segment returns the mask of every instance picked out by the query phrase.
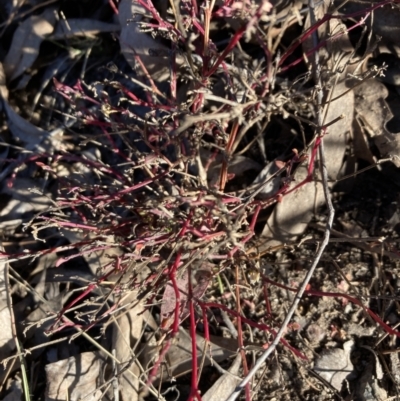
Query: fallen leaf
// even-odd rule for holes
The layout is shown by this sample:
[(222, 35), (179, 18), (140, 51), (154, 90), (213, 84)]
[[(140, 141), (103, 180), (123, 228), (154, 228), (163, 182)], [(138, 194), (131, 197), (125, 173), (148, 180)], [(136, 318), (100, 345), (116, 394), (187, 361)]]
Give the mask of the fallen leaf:
[(262, 190), (258, 193), (258, 197), (266, 198), (271, 197), (276, 194), (279, 189), (281, 181), (281, 176), (276, 174), (280, 170), (279, 161), (275, 160), (266, 165), (260, 172), (252, 184), (257, 186), (262, 185)]
[(224, 400), (228, 398), (233, 392), (238, 383), (242, 380), (236, 376), (238, 374), (242, 359), (241, 355), (237, 355), (237, 356), (228, 371), (222, 375), (202, 397), (202, 401)]
[(79, 355), (45, 365), (46, 381), (46, 386), (45, 401), (59, 401), (63, 400), (76, 401), (83, 399), (90, 401), (96, 401), (101, 399), (102, 391), (98, 389), (103, 361), (97, 352), (86, 352)]
[(392, 119), (393, 115), (385, 99), (388, 95), (388, 91), (384, 84), (375, 79), (371, 79), (364, 82), (354, 89), (355, 95), (355, 107), (357, 118), (361, 123), (365, 133), (372, 138), (380, 153), (383, 158), (397, 156), (393, 161), (396, 166), (400, 168), (400, 139), (398, 134), (394, 134), (388, 131), (385, 124)]
[[(122, 0), (119, 5), (119, 17), (121, 28), (120, 38), (119, 39), (122, 53), (131, 67), (140, 74), (143, 74), (141, 67), (137, 67), (136, 56), (138, 56), (146, 68), (148, 72), (154, 80), (164, 81), (169, 77), (171, 50), (143, 31), (140, 24), (146, 16), (150, 16), (149, 12), (135, 0)], [(181, 57), (176, 56), (176, 64), (182, 64)]]
[(350, 354), (354, 343), (353, 341), (349, 341), (343, 344), (343, 349), (337, 348), (326, 350), (323, 353), (315, 362), (314, 367), (314, 371), (316, 372), (328, 382), (337, 390), (341, 391), (343, 383), (354, 371), (354, 367), (350, 359)]
[[(327, 70), (322, 74), (325, 86), (333, 86), (332, 94), (325, 90), (325, 99), (333, 99), (327, 103), (328, 110), (324, 115), (324, 124), (328, 124), (336, 119), (343, 117), (328, 127), (327, 131), (323, 138), (327, 171), (329, 178), (336, 179), (341, 169), (346, 148), (346, 142), (351, 133), (354, 116), (354, 93), (346, 86), (346, 67), (352, 47), (347, 35), (341, 35), (338, 41), (329, 41), (328, 51), (322, 48), (321, 55)], [(325, 199), (321, 179), (303, 185), (295, 191), (284, 196), (281, 202), (276, 205), (263, 230), (262, 235), (266, 240), (263, 245), (264, 249), (286, 243), (292, 242), (302, 235), (317, 209), (325, 203)], [(345, 29), (339, 21), (334, 20), (329, 23), (328, 28), (321, 33), (325, 36), (333, 35)], [(307, 178), (307, 166), (301, 165), (295, 170), (294, 179), (296, 184), (300, 183)], [(335, 81), (330, 72), (333, 68), (344, 71)], [(320, 13), (324, 12), (326, 6), (321, 6)], [(306, 42), (305, 46), (306, 50), (310, 44)], [(348, 50), (343, 56), (343, 49)], [(318, 167), (315, 169), (319, 174)]]
[[(321, 182), (317, 181), (313, 181), (302, 186), (295, 191), (283, 197), (282, 202), (278, 203), (268, 220), (264, 228), (262, 235), (267, 240), (263, 246), (268, 247), (275, 246), (284, 243), (288, 243), (296, 240), (298, 236), (302, 235), (313, 216), (316, 209), (324, 204), (325, 199)], [(342, 166), (346, 143), (346, 139), (350, 132), (353, 118), (354, 95), (351, 91), (348, 92), (338, 100), (332, 103), (328, 111), (326, 121), (331, 121), (342, 114), (346, 117), (329, 127), (328, 133), (324, 138), (324, 143), (327, 171), (330, 178), (336, 179)], [(299, 166), (294, 174), (295, 184), (301, 183), (307, 176), (307, 166)], [(344, 92), (348, 89), (343, 85), (339, 85), (334, 92), (333, 96)]]
[(33, 124), (26, 120), (15, 112), (6, 100), (3, 99), (3, 106), (7, 116), (8, 120), (8, 127), (14, 137), (22, 141), (26, 146), (26, 150), (36, 150), (41, 152), (50, 151), (53, 146), (50, 134), (46, 131), (40, 128), (33, 125)]
[[(7, 259), (0, 259), (0, 360), (4, 360), (5, 358), (9, 357), (12, 350), (14, 349), (15, 345), (12, 333), (11, 319), (10, 310), (7, 299), (8, 289), (6, 281), (7, 279)], [(0, 245), (0, 250), (4, 253), (4, 248)]]
[(85, 18), (75, 19), (76, 18), (71, 18), (67, 20), (60, 20), (51, 36), (51, 40), (59, 40), (71, 38), (77, 36), (94, 37), (100, 33), (111, 32), (117, 32), (120, 28), (119, 24), (108, 23), (97, 20)]
[(41, 15), (31, 15), (21, 23), (14, 33), (10, 49), (3, 62), (6, 75), (8, 80), (12, 80), (24, 73), (35, 61), (39, 53), (40, 46), (45, 37), (53, 32), (56, 19), (54, 9), (49, 6)]
[(3, 190), (3, 194), (9, 194), (12, 198), (9, 202), (0, 212), (0, 217), (7, 217), (7, 220), (17, 219), (23, 214), (30, 212), (36, 212), (46, 210), (52, 205), (50, 193), (43, 193), (38, 187), (40, 184), (40, 180), (33, 181), (33, 179), (25, 178), (16, 178), (13, 182), (12, 187), (4, 186)]
[(6, 85), (6, 77), (3, 64), (1, 62), (0, 65), (0, 95), (4, 100), (8, 99), (8, 95), (9, 95), (8, 89)]
[[(228, 168), (227, 172), (237, 177), (243, 176), (245, 172), (250, 170), (261, 171), (261, 165), (257, 162), (250, 158), (240, 155), (234, 155), (228, 164)], [(219, 180), (222, 163), (212, 164), (207, 173), (210, 188), (216, 185)]]
[(363, 358), (363, 362), (362, 364), (363, 368), (354, 384), (354, 398), (366, 401), (386, 401), (388, 396), (386, 390), (379, 385), (379, 381), (383, 380), (384, 376), (384, 373), (377, 354), (373, 349), (367, 346), (363, 346), (361, 347), (371, 352), (369, 355), (368, 351)]
[[(160, 314), (161, 322), (163, 329), (166, 330), (171, 326), (174, 321), (174, 314), (176, 307), (177, 298), (175, 289), (171, 281), (169, 281), (166, 286), (163, 295)], [(191, 280), (193, 297), (195, 299), (200, 299), (204, 294), (208, 286), (212, 273), (212, 267), (211, 263), (203, 262), (200, 268), (193, 268)], [(176, 282), (180, 297), (179, 301), (180, 303), (179, 307), (180, 313), (179, 318), (182, 322), (189, 314), (188, 302), (189, 298), (189, 279), (187, 267), (181, 277), (176, 278)]]
[[(190, 372), (192, 369), (192, 361), (193, 357), (192, 348), (192, 340), (188, 332), (182, 328), (181, 328), (171, 347), (168, 351), (165, 360), (169, 369), (162, 370), (162, 381), (166, 380), (170, 378), (170, 374), (173, 377), (177, 377)], [(215, 361), (218, 363), (223, 361), (232, 356), (236, 356), (238, 347), (237, 340), (213, 336), (210, 337), (211, 342), (209, 343), (201, 336), (196, 334), (196, 338), (198, 365), (203, 359), (203, 353), (205, 349), (206, 355), (204, 362), (204, 366), (208, 366)], [(159, 372), (158, 381), (160, 378), (161, 372)], [(157, 381), (153, 382), (156, 386)]]
[[(141, 313), (143, 310), (143, 306), (140, 302), (138, 305), (117, 317), (116, 321), (113, 326), (112, 349), (115, 350), (115, 356), (121, 363), (118, 368), (119, 371), (123, 371), (118, 378), (119, 384), (119, 389), (122, 401), (135, 401), (139, 399), (139, 382), (138, 378), (141, 372), (138, 364), (134, 360), (130, 365), (127, 371), (122, 370), (126, 364), (131, 362), (135, 355), (131, 348), (140, 340), (140, 336), (142, 331), (143, 317)], [(137, 296), (137, 291), (133, 291), (124, 302), (135, 302)]]

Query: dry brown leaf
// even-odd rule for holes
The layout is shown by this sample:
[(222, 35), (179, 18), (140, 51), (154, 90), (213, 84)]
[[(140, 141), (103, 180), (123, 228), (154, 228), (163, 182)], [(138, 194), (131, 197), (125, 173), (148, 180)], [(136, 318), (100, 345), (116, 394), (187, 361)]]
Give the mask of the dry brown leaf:
[[(327, 111), (324, 116), (324, 123), (328, 124), (343, 115), (343, 118), (329, 127), (323, 139), (325, 152), (326, 166), (329, 178), (336, 179), (342, 166), (346, 148), (346, 141), (351, 133), (354, 116), (354, 91), (349, 91), (345, 80), (348, 62), (353, 48), (347, 36), (341, 33), (346, 32), (346, 27), (338, 20), (332, 20), (325, 26), (321, 27), (321, 41), (325, 37), (340, 34), (337, 40), (327, 42), (327, 47), (320, 50), (321, 62), (326, 70), (322, 74), (322, 84), (327, 87), (333, 86), (332, 93), (325, 89), (325, 97), (327, 101)], [(296, 240), (305, 230), (317, 208), (323, 205), (325, 201), (322, 184), (320, 180), (302, 186), (295, 191), (283, 197), (282, 201), (276, 207), (269, 218), (261, 236), (267, 239), (263, 247), (271, 247)], [(307, 166), (300, 166), (295, 172), (294, 177), (296, 185), (307, 178)], [(322, 2), (318, 10), (321, 15), (326, 11), (327, 4)], [(306, 51), (311, 49), (311, 44), (306, 41), (305, 46)], [(339, 77), (331, 71), (342, 71)], [(306, 27), (310, 25), (309, 19)]]
[[(127, 312), (118, 317), (113, 327), (112, 347), (115, 351), (115, 356), (121, 363), (119, 371), (135, 356), (132, 348), (135, 343), (140, 340), (141, 330), (142, 332), (143, 316), (141, 313), (143, 310), (143, 305), (139, 304)], [(135, 401), (139, 399), (139, 384), (140, 368), (134, 360), (128, 370), (123, 372), (119, 377), (119, 390), (122, 401)], [(135, 301), (137, 297), (137, 291), (133, 291), (125, 301), (129, 303)]]
[(112, 32), (117, 32), (120, 28), (119, 24), (108, 23), (97, 20), (85, 18), (75, 19), (76, 18), (71, 18), (67, 20), (60, 20), (51, 36), (51, 40), (60, 40), (70, 38), (77, 36), (94, 37), (99, 33)]
[(103, 361), (97, 352), (86, 352), (79, 355), (53, 363), (45, 365), (46, 379), (46, 390), (45, 401), (62, 401), (66, 400), (75, 401), (82, 399), (89, 401), (96, 401), (101, 399), (102, 392), (98, 389), (100, 380)]
[(364, 82), (355, 89), (355, 106), (357, 118), (360, 123), (369, 137), (373, 138), (375, 144), (384, 158), (394, 156), (399, 158), (392, 160), (397, 167), (400, 167), (400, 139), (398, 134), (394, 134), (388, 131), (385, 124), (393, 117), (393, 115), (385, 99), (388, 95), (388, 91), (384, 84), (375, 79), (371, 79)]
[(242, 359), (241, 355), (237, 355), (235, 359), (227, 373), (223, 374), (213, 385), (202, 397), (202, 401), (224, 400), (228, 398), (233, 392), (238, 383), (242, 380), (236, 376), (234, 376), (238, 374)]
[(315, 361), (314, 370), (335, 388), (339, 391), (341, 390), (343, 383), (354, 371), (354, 367), (350, 359), (350, 354), (354, 343), (353, 341), (349, 341), (343, 344), (343, 349), (337, 348), (327, 350)]
[[(149, 14), (144, 7), (139, 4), (137, 0), (122, 0), (119, 5), (119, 16), (121, 28), (120, 41), (121, 50), (129, 65), (140, 74), (143, 73), (141, 67), (136, 68), (137, 64), (135, 59), (135, 55), (139, 56), (142, 62), (151, 76), (154, 80), (163, 81), (169, 77), (170, 53), (170, 49), (159, 42), (148, 34), (142, 31), (139, 23)], [(177, 57), (176, 62), (181, 65), (182, 62), (181, 57)]]
[(0, 216), (12, 220), (22, 216), (22, 214), (30, 212), (36, 212), (46, 210), (52, 205), (50, 194), (43, 194), (39, 188), (40, 182), (39, 180), (35, 181), (33, 179), (25, 178), (16, 178), (13, 182), (12, 187), (5, 186), (3, 189), (3, 193), (13, 196), (7, 205), (0, 212)]
[[(163, 380), (166, 380), (170, 378), (169, 373), (174, 377), (178, 377), (191, 371), (192, 367), (192, 360), (193, 356), (192, 349), (192, 340), (188, 332), (181, 328), (171, 347), (168, 351), (166, 357), (166, 362), (169, 368), (163, 370)], [(206, 343), (205, 339), (200, 335), (196, 335), (196, 339), (198, 363), (202, 361), (204, 349), (206, 352), (206, 357), (204, 361), (204, 366), (209, 366), (213, 361), (220, 362), (237, 354), (237, 340), (212, 336), (210, 337), (211, 343)], [(150, 351), (145, 353), (151, 354), (151, 349)]]
[(27, 69), (31, 67), (38, 55), (40, 46), (44, 38), (48, 35), (53, 32), (56, 19), (54, 9), (49, 6), (41, 15), (32, 15), (22, 22), (14, 33), (10, 49), (3, 62), (6, 75), (8, 80), (12, 80), (24, 73)]
[(4, 109), (8, 118), (8, 127), (11, 132), (14, 136), (22, 141), (26, 146), (26, 150), (33, 150), (35, 149), (41, 152), (49, 151), (53, 147), (52, 142), (50, 138), (50, 134), (46, 131), (40, 128), (35, 126), (31, 123), (23, 118), (14, 111), (11, 107), (6, 100), (3, 99), (3, 103)]
[[(323, 205), (325, 200), (321, 182), (311, 182), (302, 186), (295, 191), (283, 197), (282, 202), (278, 203), (268, 220), (264, 228), (262, 235), (267, 241), (264, 246), (268, 247), (290, 242), (294, 240), (303, 233), (317, 208)], [(327, 170), (330, 178), (336, 179), (342, 165), (346, 144), (346, 138), (350, 133), (353, 119), (354, 99), (353, 92), (350, 91), (337, 100), (331, 103), (327, 114), (326, 121), (331, 121), (343, 114), (346, 117), (329, 127), (328, 133), (324, 138), (325, 153)], [(296, 171), (294, 176), (296, 184), (302, 182), (307, 176), (307, 166), (300, 166)], [(346, 85), (342, 84), (337, 86), (333, 93), (333, 98), (338, 95), (347, 91)]]
[[(193, 298), (200, 299), (204, 294), (208, 286), (210, 278), (212, 277), (212, 264), (205, 262), (198, 267), (199, 268), (193, 267), (191, 281), (192, 286)], [(174, 313), (176, 306), (176, 292), (171, 281), (169, 281), (166, 286), (163, 295), (160, 314), (163, 329), (168, 329), (172, 324), (174, 320)], [(186, 269), (181, 277), (177, 278), (176, 283), (180, 293), (180, 307), (179, 305), (180, 313), (180, 321), (183, 321), (189, 314), (188, 302), (189, 296), (189, 281), (188, 270)]]

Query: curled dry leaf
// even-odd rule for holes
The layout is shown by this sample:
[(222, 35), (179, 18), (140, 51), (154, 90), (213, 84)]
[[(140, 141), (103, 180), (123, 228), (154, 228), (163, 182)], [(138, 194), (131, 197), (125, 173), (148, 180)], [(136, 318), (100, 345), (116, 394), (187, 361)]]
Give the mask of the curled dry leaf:
[(38, 55), (40, 46), (45, 37), (53, 32), (56, 19), (54, 9), (50, 8), (46, 8), (42, 14), (38, 15), (32, 15), (22, 22), (14, 33), (10, 49), (4, 60), (4, 69), (8, 80), (12, 80), (23, 74), (26, 70), (32, 66)]
[(65, 400), (76, 401), (83, 399), (90, 401), (96, 401), (101, 399), (102, 391), (97, 389), (99, 386), (103, 361), (97, 352), (86, 352), (79, 355), (53, 363), (47, 364), (45, 368), (46, 376), (46, 392), (45, 401), (54, 401)]

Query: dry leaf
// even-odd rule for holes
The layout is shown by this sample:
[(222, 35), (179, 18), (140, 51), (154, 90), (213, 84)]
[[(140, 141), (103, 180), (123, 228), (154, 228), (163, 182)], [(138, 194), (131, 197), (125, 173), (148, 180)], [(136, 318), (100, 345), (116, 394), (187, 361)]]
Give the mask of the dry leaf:
[[(346, 148), (346, 141), (351, 132), (354, 115), (354, 96), (353, 91), (349, 91), (345, 82), (347, 64), (352, 47), (348, 37), (344, 34), (334, 41), (328, 41), (327, 49), (321, 49), (321, 59), (326, 70), (322, 75), (326, 86), (333, 85), (332, 94), (325, 92), (325, 98), (334, 100), (327, 103), (328, 110), (324, 116), (324, 123), (327, 124), (342, 116), (344, 117), (329, 127), (323, 139), (325, 152), (326, 166), (329, 178), (336, 179), (342, 166)], [(263, 246), (267, 248), (296, 240), (305, 230), (317, 208), (324, 204), (325, 200), (321, 181), (306, 183), (295, 191), (283, 197), (283, 201), (278, 204), (269, 218), (262, 234), (267, 240)], [(345, 32), (345, 27), (339, 20), (332, 20), (321, 32), (322, 37)], [(297, 185), (307, 178), (307, 166), (301, 166), (295, 170), (294, 178)], [(340, 77), (331, 74), (332, 70), (343, 71)], [(326, 5), (322, 4), (320, 8), (321, 15), (326, 9)], [(311, 44), (305, 43), (306, 50)]]
[[(304, 232), (316, 209), (324, 204), (325, 200), (321, 182), (311, 182), (302, 186), (295, 191), (283, 197), (282, 202), (278, 203), (268, 220), (261, 235), (269, 240), (263, 245), (269, 247), (293, 241)], [(326, 121), (329, 122), (343, 114), (346, 117), (329, 127), (328, 133), (324, 138), (325, 155), (328, 174), (330, 178), (336, 179), (342, 165), (346, 144), (346, 138), (351, 130), (353, 117), (354, 99), (353, 92), (349, 91), (339, 99), (331, 103), (327, 115)], [(307, 166), (299, 166), (294, 175), (296, 185), (303, 181), (307, 176)], [(337, 86), (333, 93), (334, 97), (347, 91), (346, 85), (342, 84)]]
[(83, 18), (77, 19), (71, 18), (67, 20), (60, 20), (56, 28), (51, 36), (51, 40), (60, 40), (70, 38), (77, 36), (94, 37), (99, 33), (110, 32), (117, 32), (120, 28), (119, 24), (115, 24), (103, 22), (98, 20)]
[[(88, 265), (89, 268), (94, 277), (98, 277), (98, 272), (102, 272), (107, 265), (112, 262), (114, 258), (122, 256), (124, 252), (120, 246), (119, 248), (117, 239), (112, 235), (100, 236), (95, 233), (89, 233), (84, 235), (77, 231), (73, 231), (69, 229), (62, 229), (62, 235), (69, 240), (72, 245), (85, 239), (96, 239), (98, 245), (105, 247), (89, 252), (82, 252), (81, 256), (82, 256)], [(56, 264), (57, 268), (69, 259), (60, 258)], [(82, 247), (81, 251), (85, 250)]]
[[(192, 367), (192, 360), (193, 356), (192, 349), (192, 340), (188, 332), (182, 328), (181, 328), (171, 347), (168, 351), (165, 360), (169, 368), (163, 370), (163, 380), (166, 380), (170, 378), (169, 373), (174, 377), (178, 377), (191, 371)], [(212, 336), (210, 337), (211, 343), (206, 343), (205, 339), (200, 335), (196, 335), (196, 339), (198, 364), (202, 361), (204, 349), (206, 352), (206, 357), (204, 361), (204, 366), (209, 366), (213, 361), (220, 362), (225, 360), (228, 358), (236, 355), (238, 346), (237, 340)]]
[(44, 38), (48, 35), (53, 32), (55, 21), (55, 13), (53, 8), (46, 8), (42, 14), (38, 15), (32, 15), (22, 22), (14, 33), (10, 49), (3, 62), (6, 75), (9, 80), (12, 80), (24, 73), (27, 69), (31, 67), (38, 55), (40, 46)]
[(262, 190), (256, 195), (265, 198), (273, 196), (279, 189), (281, 181), (281, 176), (276, 174), (280, 169), (278, 160), (274, 160), (266, 165), (260, 172), (252, 184), (257, 186), (262, 185)]
[(237, 355), (236, 359), (235, 359), (227, 373), (223, 374), (213, 385), (202, 397), (202, 401), (224, 400), (228, 398), (233, 392), (238, 383), (242, 380), (236, 376), (234, 376), (238, 374), (242, 359), (241, 355)]
[(390, 357), (391, 369), (392, 375), (397, 386), (400, 386), (400, 361), (399, 354), (396, 352), (392, 352), (391, 354), (390, 352)]
[(3, 100), (3, 106), (8, 118), (8, 127), (11, 132), (14, 136), (22, 141), (26, 146), (26, 150), (36, 150), (43, 152), (50, 151), (53, 146), (50, 138), (50, 134), (46, 131), (40, 128), (35, 126), (31, 123), (20, 116), (13, 110), (6, 100)]
[[(201, 268), (193, 267), (191, 280), (193, 297), (195, 299), (200, 299), (204, 294), (208, 286), (212, 273), (212, 264), (205, 262), (201, 264)], [(174, 314), (176, 306), (176, 294), (175, 289), (171, 281), (169, 281), (166, 286), (164, 291), (160, 314), (163, 329), (168, 329), (174, 321)], [(180, 295), (180, 321), (183, 321), (189, 314), (188, 304), (189, 290), (189, 279), (187, 267), (181, 277), (177, 278), (176, 282)]]
[(33, 179), (25, 178), (16, 178), (13, 182), (12, 187), (4, 186), (3, 190), (3, 194), (7, 194), (12, 196), (12, 198), (6, 206), (0, 211), (0, 217), (7, 217), (7, 220), (15, 219), (22, 216), (22, 214), (30, 212), (36, 212), (46, 210), (52, 205), (50, 194), (43, 194), (41, 190), (37, 187), (40, 185), (40, 180), (33, 181)]
[[(140, 5), (137, 0), (122, 0), (119, 5), (119, 16), (121, 28), (120, 41), (121, 50), (129, 65), (140, 74), (144, 73), (140, 67), (136, 68), (137, 64), (135, 55), (139, 56), (142, 62), (151, 76), (154, 80), (163, 81), (169, 77), (170, 53), (170, 49), (143, 31), (139, 23), (144, 20), (145, 16), (150, 16), (144, 7)], [(181, 57), (177, 57), (176, 62), (181, 65), (182, 62)]]
[[(363, 365), (363, 369), (360, 373), (355, 382), (354, 389), (354, 399), (358, 399), (366, 401), (386, 401), (388, 396), (386, 390), (379, 386), (379, 381), (384, 380), (384, 373), (377, 354), (373, 349), (367, 346), (363, 346), (362, 348), (367, 349), (371, 354), (366, 356)], [(374, 356), (371, 361), (370, 356)]]
[[(115, 352), (115, 356), (121, 363), (118, 371), (122, 371), (123, 367), (134, 357), (134, 353), (132, 347), (136, 342), (140, 340), (140, 336), (142, 331), (143, 316), (141, 313), (143, 310), (143, 305), (139, 304), (127, 312), (118, 317), (113, 327), (112, 348)], [(128, 370), (123, 372), (119, 377), (119, 389), (122, 401), (135, 401), (139, 399), (139, 383), (140, 369), (137, 363), (133, 361)], [(133, 291), (124, 302), (135, 302), (137, 296), (137, 291)]]
[(96, 401), (101, 399), (102, 393), (98, 388), (100, 383), (101, 371), (103, 361), (97, 352), (86, 352), (79, 355), (53, 363), (45, 365), (46, 379), (46, 392), (45, 401), (76, 401), (83, 399), (90, 401)]
[[(6, 77), (3, 64), (1, 62), (0, 65), (0, 95), (4, 100), (8, 99), (8, 95), (9, 95), (8, 89), (6, 85)], [(0, 104), (1, 106), (1, 102)], [(1, 111), (1, 107), (0, 109)]]
[[(11, 318), (10, 311), (7, 299), (8, 288), (6, 283), (7, 277), (7, 259), (1, 259), (0, 262), (0, 360), (4, 360), (5, 358), (9, 357), (11, 352), (15, 346), (14, 340), (12, 334)], [(0, 245), (0, 250), (4, 253), (4, 248)]]
[(353, 341), (349, 341), (343, 344), (343, 349), (337, 348), (331, 349), (326, 351), (315, 361), (314, 370), (337, 390), (341, 391), (343, 383), (354, 371), (354, 367), (350, 359), (350, 354), (354, 343)]
[[(232, 174), (236, 177), (240, 177), (247, 171), (251, 170), (260, 171), (262, 167), (259, 163), (250, 158), (240, 155), (234, 155), (228, 164), (228, 174)], [(219, 181), (220, 174), (222, 163), (217, 163), (219, 164), (214, 164), (208, 169), (207, 174), (209, 182), (209, 186), (212, 187)]]
[(355, 89), (355, 104), (357, 119), (361, 123), (364, 130), (373, 140), (380, 152), (382, 157), (398, 156), (398, 158), (393, 160), (394, 164), (400, 168), (400, 139), (398, 134), (394, 134), (388, 131), (385, 124), (393, 117), (393, 115), (385, 99), (388, 95), (388, 91), (384, 84), (375, 79), (371, 79), (364, 82)]

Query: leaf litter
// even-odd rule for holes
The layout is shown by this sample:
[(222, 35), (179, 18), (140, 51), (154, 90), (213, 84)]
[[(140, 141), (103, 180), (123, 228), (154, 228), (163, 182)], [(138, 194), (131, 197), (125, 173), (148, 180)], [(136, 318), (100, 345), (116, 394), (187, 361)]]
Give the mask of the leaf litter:
[[(272, 343), (319, 244), (321, 223), (325, 223), (323, 185), (318, 169), (317, 93), (323, 90), (324, 140), (327, 171), (338, 214), (330, 243), (272, 359), (259, 371), (242, 397), (296, 399), (384, 399), (397, 393), (398, 383), (396, 313), (399, 267), (396, 259), (399, 233), (397, 134), (387, 128), (394, 117), (389, 107), (397, 101), (397, 84), (377, 81), (387, 66), (368, 67), (369, 52), (380, 51), (374, 34), (388, 47), (397, 45), (395, 13), (387, 2), (380, 8), (373, 3), (349, 2), (338, 10), (345, 19), (331, 18), (329, 6), (318, 4), (320, 48), (311, 41), (313, 25), (308, 6), (292, 2), (271, 5), (267, 2), (205, 2), (202, 9), (186, 2), (121, 1), (94, 8), (89, 2), (76, 7), (50, 4), (27, 13), (16, 3), (7, 5), (6, 17), (13, 9), (21, 20), (19, 24), (3, 20), (8, 50), (2, 58), (1, 95), (6, 124), (2, 125), (2, 196), (1, 200), (2, 260), (10, 260), (17, 335), (32, 370), (30, 388), (37, 399), (168, 399), (173, 394), (179, 399), (228, 399), (258, 357)], [(21, 393), (18, 363), (3, 377), (2, 399)], [(75, 58), (63, 53), (76, 37), (89, 39), (82, 57)], [(48, 54), (66, 64), (54, 69), (54, 87), (40, 77), (49, 61)], [(312, 57), (319, 51), (322, 89), (311, 79)], [(13, 347), (2, 347), (7, 368), (17, 356)], [(41, 88), (33, 121), (29, 112), (36, 88)], [(358, 173), (383, 159), (391, 161), (363, 174)], [(360, 21), (373, 12), (374, 16), (365, 31)], [(351, 172), (347, 187), (336, 181)], [(5, 308), (4, 328), (11, 323)], [(365, 345), (374, 351), (361, 354)], [(5, 342), (12, 340), (5, 329)]]

